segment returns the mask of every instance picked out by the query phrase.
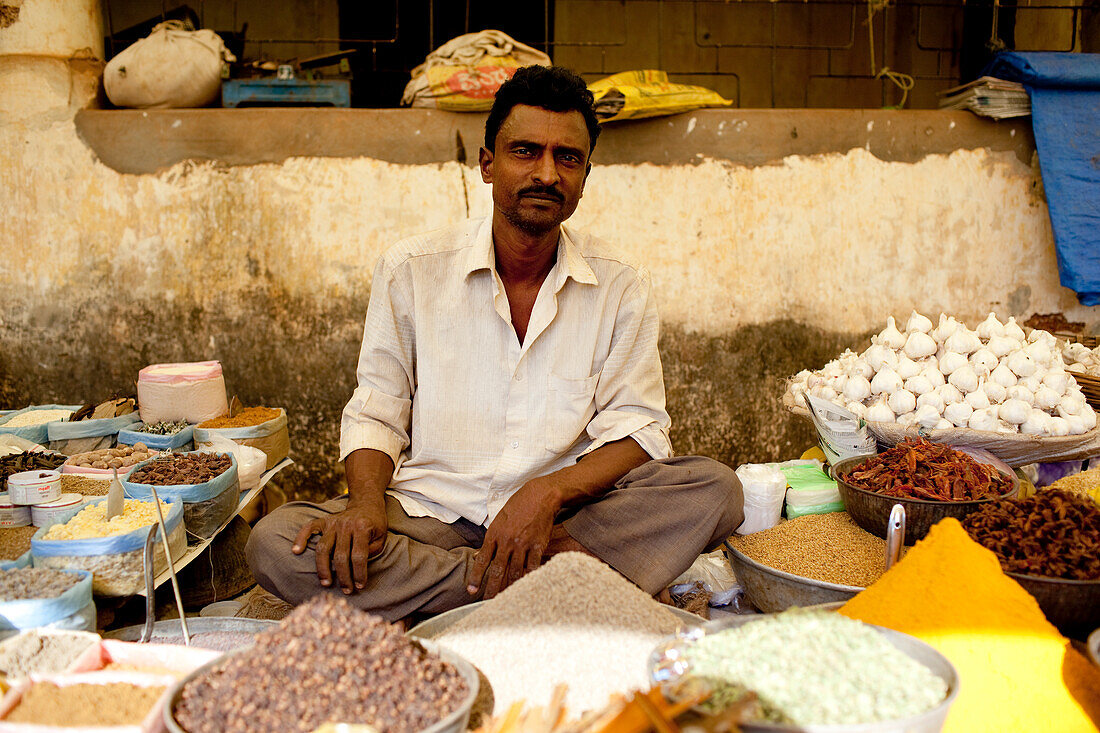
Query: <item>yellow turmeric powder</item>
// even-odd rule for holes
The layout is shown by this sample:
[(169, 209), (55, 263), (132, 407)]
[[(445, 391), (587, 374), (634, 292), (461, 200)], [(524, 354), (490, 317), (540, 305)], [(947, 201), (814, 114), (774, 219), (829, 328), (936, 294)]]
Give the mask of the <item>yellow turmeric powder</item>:
[(1048, 730), (1062, 733), (1093, 732), (1100, 729), (1100, 670), (1078, 653), (1045, 617), (1033, 597), (1002, 571), (995, 555), (972, 540), (957, 520), (947, 519), (940, 522), (879, 580), (844, 605), (839, 612), (847, 616), (910, 634), (934, 646), (952, 662), (960, 675), (960, 692), (946, 722), (945, 733), (967, 733)]

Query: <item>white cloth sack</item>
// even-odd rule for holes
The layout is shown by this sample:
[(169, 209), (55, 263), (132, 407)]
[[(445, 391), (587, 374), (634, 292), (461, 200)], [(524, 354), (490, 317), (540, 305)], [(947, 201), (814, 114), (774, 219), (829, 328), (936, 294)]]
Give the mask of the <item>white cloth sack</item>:
[(207, 106), (217, 100), (220, 95), (223, 65), (236, 59), (226, 48), (221, 38), (210, 30), (187, 30), (182, 21), (167, 21), (156, 26), (148, 37), (136, 42), (111, 59), (104, 70), (104, 84), (108, 99), (117, 106), (143, 109), (152, 108), (182, 108)]
[(743, 464), (735, 472), (742, 485), (744, 500), (744, 522), (735, 530), (739, 534), (749, 534), (768, 529), (779, 523), (787, 487), (786, 478), (778, 466), (771, 464)]
[(210, 453), (230, 453), (235, 456), (238, 466), (238, 476), (241, 492), (245, 492), (257, 487), (266, 468), (267, 457), (263, 450), (253, 447), (240, 444), (226, 437), (216, 434), (210, 434), (199, 451)]
[(227, 414), (229, 410), (223, 373), (219, 361), (174, 364), (156, 364), (145, 367), (138, 373), (137, 392), (140, 417), (145, 424), (182, 421), (195, 424)]

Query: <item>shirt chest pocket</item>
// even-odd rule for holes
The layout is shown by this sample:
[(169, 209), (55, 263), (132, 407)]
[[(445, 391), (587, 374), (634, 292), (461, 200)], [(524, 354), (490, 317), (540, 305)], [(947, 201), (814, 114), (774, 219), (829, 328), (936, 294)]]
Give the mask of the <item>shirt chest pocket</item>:
[(581, 437), (596, 411), (594, 396), (600, 373), (584, 378), (565, 378), (552, 373), (549, 374), (546, 408), (546, 446), (549, 451), (559, 454), (564, 452), (574, 444)]

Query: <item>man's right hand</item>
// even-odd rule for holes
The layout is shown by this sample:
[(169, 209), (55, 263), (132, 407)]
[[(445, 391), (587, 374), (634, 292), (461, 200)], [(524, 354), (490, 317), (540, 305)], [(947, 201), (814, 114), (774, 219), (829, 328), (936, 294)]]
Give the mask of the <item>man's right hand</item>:
[(332, 585), (334, 574), (339, 585), (346, 595), (366, 587), (368, 559), (381, 552), (384, 546), (388, 526), (384, 506), (349, 505), (343, 512), (312, 520), (301, 528), (292, 547), (294, 554), (303, 554), (312, 535), (321, 534), (315, 553), (317, 574), (322, 586), (328, 587)]

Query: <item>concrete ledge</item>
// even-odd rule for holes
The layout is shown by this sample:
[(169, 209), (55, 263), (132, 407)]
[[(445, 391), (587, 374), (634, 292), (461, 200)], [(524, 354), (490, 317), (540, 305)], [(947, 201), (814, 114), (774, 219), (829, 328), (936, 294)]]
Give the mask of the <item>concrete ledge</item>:
[[(139, 110), (82, 110), (76, 117), (77, 132), (104, 164), (121, 173), (142, 174), (158, 172), (184, 160), (211, 160), (230, 166), (280, 162), (291, 157), (368, 157), (397, 164), (428, 164), (459, 160), (475, 165), (486, 115), (409, 109), (253, 108), (249, 109)], [(1030, 162), (1034, 149), (1029, 118), (995, 122), (961, 111), (708, 109), (667, 117), (611, 124), (604, 127), (594, 159), (597, 164), (631, 164), (684, 165), (708, 158), (749, 166), (771, 165), (787, 156), (843, 152), (859, 147), (886, 161), (915, 162), (930, 154), (946, 154), (958, 149), (986, 148), (995, 151), (1013, 151), (1023, 162)]]

